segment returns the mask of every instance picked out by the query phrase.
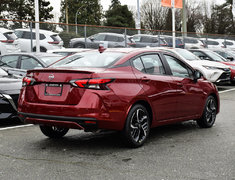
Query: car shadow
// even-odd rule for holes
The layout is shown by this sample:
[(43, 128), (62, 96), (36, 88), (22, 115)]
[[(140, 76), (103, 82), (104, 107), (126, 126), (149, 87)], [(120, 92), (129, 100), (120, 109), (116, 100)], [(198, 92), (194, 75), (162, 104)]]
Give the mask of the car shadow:
[[(123, 141), (119, 132), (105, 131), (107, 132), (92, 133), (88, 133), (80, 132), (77, 134), (73, 133), (73, 135), (69, 134), (62, 138), (58, 139), (51, 139), (46, 137), (36, 141), (32, 142), (34, 147), (36, 145), (38, 149), (65, 149), (71, 151), (78, 150), (87, 154), (92, 153), (103, 155), (101, 154), (113, 153), (114, 149), (118, 151), (123, 150), (127, 150), (131, 148), (127, 147)], [(174, 136), (181, 135), (187, 132), (195, 131), (195, 130), (199, 129), (197, 125), (194, 121), (189, 121), (187, 122), (179, 123), (158, 127), (151, 129), (150, 135), (145, 145), (143, 146), (147, 146), (153, 142), (156, 143), (162, 139), (166, 138), (173, 138)], [(104, 148), (106, 150), (103, 152)]]

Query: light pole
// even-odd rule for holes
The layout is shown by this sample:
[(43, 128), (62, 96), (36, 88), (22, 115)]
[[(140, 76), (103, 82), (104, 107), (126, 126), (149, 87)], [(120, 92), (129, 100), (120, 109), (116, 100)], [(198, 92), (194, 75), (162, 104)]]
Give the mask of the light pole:
[(37, 0), (34, 1), (35, 5), (35, 23), (36, 21), (35, 25), (36, 37), (36, 52), (40, 52), (40, 47), (39, 42), (40, 44), (39, 39), (39, 1)]
[(75, 15), (75, 19), (76, 31), (76, 35), (77, 33), (77, 19), (78, 13), (81, 8), (85, 6), (85, 4), (84, 4), (78, 8)]
[(76, 11), (75, 18), (76, 30), (76, 35), (77, 33), (77, 18), (78, 12), (80, 8)]
[(186, 17), (186, 0), (183, 0), (182, 15), (182, 25), (183, 37), (186, 37), (187, 35), (187, 24), (186, 20), (187, 22)]
[[(141, 25), (140, 18), (140, 13), (139, 0), (137, 0), (137, 24), (136, 22), (137, 26), (136, 28), (138, 29), (142, 28), (139, 26)], [(138, 30), (138, 34), (140, 34), (140, 30)]]

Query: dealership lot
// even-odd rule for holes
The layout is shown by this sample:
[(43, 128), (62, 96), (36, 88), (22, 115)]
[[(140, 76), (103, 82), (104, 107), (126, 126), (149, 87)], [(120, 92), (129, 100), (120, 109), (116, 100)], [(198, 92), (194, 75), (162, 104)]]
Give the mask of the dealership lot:
[(192, 121), (179, 124), (155, 128), (151, 132), (150, 138), (143, 147), (135, 149), (129, 149), (124, 146), (119, 138), (117, 133), (112, 132), (100, 133), (85, 133), (81, 131), (71, 130), (62, 140), (51, 140), (42, 135), (37, 126), (30, 126), (12, 129), (6, 129), (6, 125), (1, 125), (0, 135), (1, 139), (0, 150), (0, 179), (135, 179), (178, 179), (182, 180), (195, 179), (235, 179), (235, 140), (234, 142), (235, 132), (234, 110), (235, 102), (235, 91), (233, 86), (220, 86), (221, 111), (218, 116), (214, 127), (207, 129), (201, 129)]

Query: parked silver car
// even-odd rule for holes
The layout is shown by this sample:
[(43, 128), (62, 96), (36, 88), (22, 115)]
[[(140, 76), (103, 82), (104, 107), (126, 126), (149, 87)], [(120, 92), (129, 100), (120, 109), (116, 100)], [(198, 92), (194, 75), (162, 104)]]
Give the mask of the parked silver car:
[(129, 47), (132, 43), (129, 36), (126, 36), (126, 41), (125, 39), (125, 35), (121, 34), (113, 33), (100, 33), (93, 35), (85, 39), (86, 38), (74, 38), (70, 40), (69, 47), (74, 48), (91, 48), (98, 49), (99, 47), (99, 45), (103, 44), (107, 47), (112, 48)]

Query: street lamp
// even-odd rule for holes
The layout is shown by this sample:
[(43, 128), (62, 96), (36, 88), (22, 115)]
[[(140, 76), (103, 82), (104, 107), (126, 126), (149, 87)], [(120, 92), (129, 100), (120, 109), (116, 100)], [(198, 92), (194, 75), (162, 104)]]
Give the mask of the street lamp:
[[(140, 29), (141, 28), (140, 25), (141, 27), (140, 16), (140, 11), (139, 4), (139, 0), (137, 0), (137, 24), (136, 22), (137, 27), (135, 28)], [(140, 30), (138, 30), (138, 34), (140, 34)]]

